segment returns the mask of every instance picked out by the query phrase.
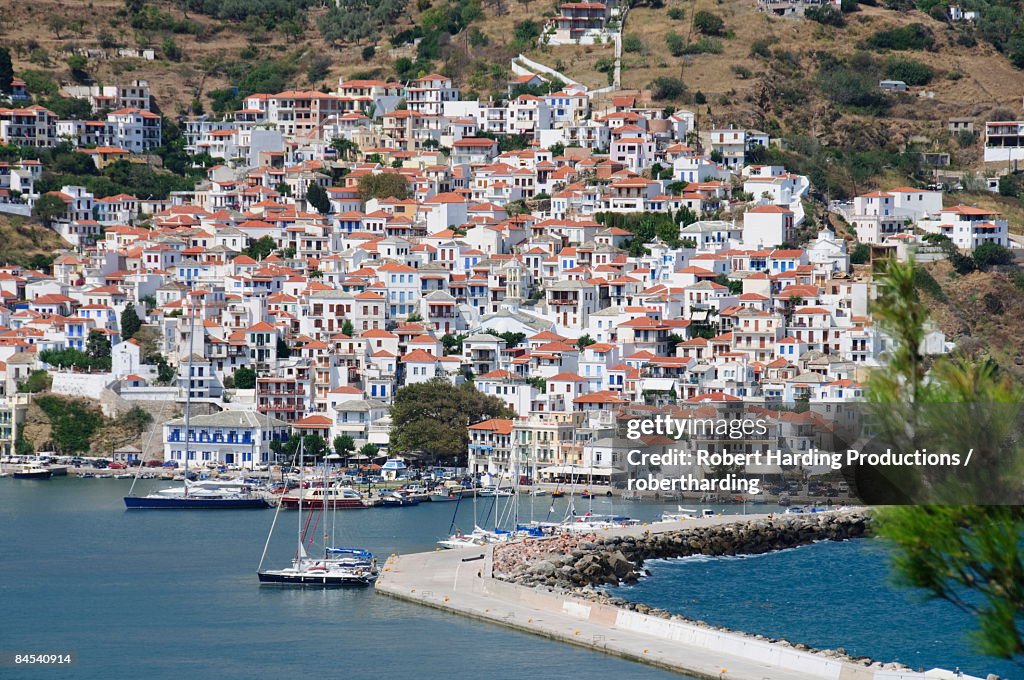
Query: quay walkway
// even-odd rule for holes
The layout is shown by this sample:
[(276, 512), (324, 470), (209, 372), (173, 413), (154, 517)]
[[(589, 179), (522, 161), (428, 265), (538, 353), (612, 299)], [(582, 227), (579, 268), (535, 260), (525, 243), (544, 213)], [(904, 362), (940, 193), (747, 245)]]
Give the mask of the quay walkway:
[[(924, 673), (868, 667), (748, 636), (643, 614), (547, 590), (522, 586), (492, 578), (493, 546), (447, 550), (389, 557), (375, 585), (378, 593), (534, 634), (699, 678), (718, 680), (919, 680), (972, 680), (967, 676), (956, 676), (953, 672), (937, 669)], [(756, 515), (706, 518), (627, 528), (613, 533), (621, 535), (677, 530), (688, 527), (754, 519)]]

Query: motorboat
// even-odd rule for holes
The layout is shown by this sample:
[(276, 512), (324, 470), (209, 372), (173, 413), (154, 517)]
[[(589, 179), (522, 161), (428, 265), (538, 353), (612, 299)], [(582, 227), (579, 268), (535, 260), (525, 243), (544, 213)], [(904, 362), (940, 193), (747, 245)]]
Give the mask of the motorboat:
[(454, 489), (439, 489), (429, 494), (429, 500), (432, 502), (446, 502), (457, 501), (461, 498), (462, 492)]
[(305, 509), (326, 507), (333, 509), (362, 509), (367, 507), (361, 494), (351, 487), (336, 485), (328, 487), (316, 487), (305, 489), (300, 487), (287, 492), (280, 497), (280, 503), (283, 508), (295, 508), (301, 506)]
[(585, 515), (571, 518), (559, 525), (560, 530), (578, 533), (586, 533), (630, 526), (636, 526), (640, 524), (639, 520), (623, 516), (607, 515), (597, 515), (588, 513)]
[(52, 476), (52, 471), (47, 468), (37, 464), (23, 464), (14, 467), (11, 472), (13, 479), (32, 480), (49, 480)]
[(395, 491), (385, 492), (379, 495), (381, 507), (402, 507), (418, 505), (419, 500), (401, 494)]

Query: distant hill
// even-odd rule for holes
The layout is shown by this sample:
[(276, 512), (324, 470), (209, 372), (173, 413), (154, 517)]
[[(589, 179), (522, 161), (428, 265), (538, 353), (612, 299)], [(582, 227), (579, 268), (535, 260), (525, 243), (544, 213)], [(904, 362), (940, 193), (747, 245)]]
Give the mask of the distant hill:
[[(847, 12), (802, 19), (772, 17), (756, 10), (755, 0), (635, 0), (625, 22), (622, 87), (667, 97), (659, 102), (694, 110), (701, 130), (729, 124), (761, 129), (782, 140), (783, 151), (766, 158), (810, 175), (820, 195), (838, 198), (893, 182), (926, 181), (929, 171), (918, 164), (920, 150), (950, 153), (953, 170), (976, 168), (982, 154), (977, 135), (952, 135), (946, 128), (947, 119), (967, 117), (979, 123), (992, 118), (1019, 118), (1024, 75), (1010, 60), (1024, 61), (1024, 16), (997, 1), (983, 1), (980, 22), (948, 22), (934, 0), (916, 0), (921, 12), (908, 0), (886, 0), (886, 7), (844, 2)], [(615, 53), (611, 45), (537, 46), (545, 17), (553, 16), (559, 3), (546, 0), (338, 0), (340, 9), (310, 0), (39, 0), (0, 8), (0, 40), (11, 47), (18, 73), (43, 89), (79, 76), (110, 84), (140, 77), (149, 81), (160, 108), (168, 115), (229, 109), (241, 93), (299, 88), (332, 89), (340, 77), (411, 78), (432, 69), (449, 75), (470, 95), (502, 94), (509, 74), (509, 59), (521, 52), (592, 87), (607, 86)], [(877, 82), (888, 77), (910, 83), (909, 93), (882, 94)], [(152, 48), (155, 60), (117, 57), (118, 48)], [(89, 50), (87, 63), (73, 72), (66, 60), (73, 50)]]

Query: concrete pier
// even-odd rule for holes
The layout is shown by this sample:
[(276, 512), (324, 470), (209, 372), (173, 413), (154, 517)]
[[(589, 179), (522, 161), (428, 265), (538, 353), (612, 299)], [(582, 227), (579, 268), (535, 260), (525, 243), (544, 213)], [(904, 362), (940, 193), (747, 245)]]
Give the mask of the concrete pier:
[[(835, 680), (938, 680), (955, 677), (950, 671), (935, 670), (923, 673), (868, 667), (741, 634), (723, 631), (679, 620), (668, 620), (556, 592), (513, 584), (492, 577), (492, 546), (393, 556), (387, 560), (375, 587), (379, 593), (583, 647), (696, 677), (718, 680), (808, 680), (812, 678)], [(679, 529), (679, 522), (628, 528), (625, 533)], [(686, 521), (686, 525), (724, 523), (728, 516)]]

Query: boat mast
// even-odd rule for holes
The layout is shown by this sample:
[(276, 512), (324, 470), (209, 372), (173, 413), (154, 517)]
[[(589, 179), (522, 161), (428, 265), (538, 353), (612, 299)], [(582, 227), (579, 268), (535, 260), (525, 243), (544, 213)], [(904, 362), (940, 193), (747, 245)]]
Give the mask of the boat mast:
[(184, 491), (184, 495), (188, 497), (188, 479), (190, 444), (190, 423), (192, 388), (193, 349), (194, 343), (195, 313), (194, 303), (192, 303), (192, 308), (190, 314), (189, 336), (188, 349), (186, 385), (186, 395), (184, 421), (185, 437), (185, 447), (184, 454), (185, 458), (184, 477), (183, 481)]
[(298, 547), (297, 558), (301, 559), (304, 551), (303, 540), (302, 508), (304, 500), (304, 493), (305, 489), (304, 484), (304, 441), (300, 436), (299, 451), (299, 457), (300, 475), (298, 501)]

